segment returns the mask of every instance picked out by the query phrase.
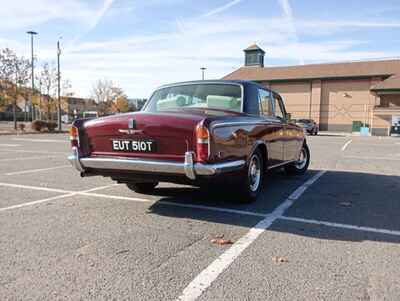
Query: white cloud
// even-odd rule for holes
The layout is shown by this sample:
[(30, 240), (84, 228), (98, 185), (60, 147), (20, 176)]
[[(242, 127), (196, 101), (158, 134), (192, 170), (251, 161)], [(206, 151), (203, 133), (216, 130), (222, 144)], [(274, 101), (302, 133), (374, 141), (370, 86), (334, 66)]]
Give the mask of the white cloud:
[[(292, 35), (293, 38), (295, 43), (299, 43), (299, 38), (298, 33), (296, 27), (295, 20), (293, 15), (293, 11), (291, 6), (289, 0), (278, 0), (278, 2), (280, 6), (283, 11), (283, 14), (287, 21), (290, 27)], [(299, 55), (299, 60), (300, 64), (304, 65), (304, 56), (303, 58), (300, 52)]]
[[(311, 20), (294, 19), (289, 0), (279, 0), (284, 17), (271, 18), (255, 18), (233, 17), (222, 14), (216, 18), (173, 17), (169, 24), (150, 34), (136, 34), (118, 38), (90, 41), (90, 35), (76, 41), (75, 45), (62, 53), (61, 59), (62, 77), (70, 79), (78, 96), (88, 96), (93, 82), (99, 78), (107, 78), (116, 82), (132, 97), (147, 97), (154, 88), (164, 83), (196, 79), (201, 77), (200, 66), (208, 67), (206, 74), (206, 78), (220, 78), (243, 64), (243, 54), (242, 49), (256, 41), (266, 50), (266, 62), (268, 66), (277, 60), (295, 64), (301, 58), (309, 62), (320, 62), (365, 59), (395, 55), (385, 50), (379, 51), (354, 51), (361, 45), (371, 41), (343, 40), (332, 40), (328, 33), (346, 31), (350, 28), (400, 28), (400, 23), (362, 21), (358, 20), (343, 21)], [(57, 3), (49, 0), (38, 0), (42, 7), (47, 4), (53, 18), (74, 18), (83, 24), (82, 29), (83, 34), (95, 28), (114, 4), (112, 0), (106, 0), (94, 8), (75, 0), (61, 0)], [(42, 40), (38, 39), (37, 53), (42, 61), (54, 60), (56, 56), (55, 45), (41, 45)], [(310, 42), (299, 41), (298, 35), (314, 33), (316, 28), (325, 33), (326, 37)], [(29, 44), (6, 40), (0, 40), (1, 46), (8, 45), (29, 55)], [(205, 14), (211, 16), (222, 12), (239, 2), (232, 1), (227, 4)], [(73, 11), (70, 7), (81, 7), (80, 16), (63, 17)], [(61, 7), (70, 9), (64, 13), (60, 12)], [(22, 15), (17, 14), (16, 19), (20, 20)], [(47, 11), (43, 8), (36, 11)]]
[(25, 28), (36, 25), (41, 24), (54, 19), (60, 19), (72, 21), (77, 21), (87, 23), (91, 18), (93, 14), (93, 10), (84, 2), (76, 0), (37, 0), (33, 1), (21, 0), (13, 0), (11, 1), (2, 1), (1, 5), (0, 16), (1, 23), (0, 27), (0, 31)]
[(75, 43), (83, 37), (94, 29), (99, 23), (103, 17), (108, 11), (111, 7), (114, 1), (115, 0), (104, 0), (102, 7), (96, 11), (94, 11), (89, 21), (88, 27), (84, 29), (84, 31), (79, 34), (70, 42), (69, 47), (73, 47)]
[(235, 5), (236, 5), (243, 1), (241, 0), (233, 0), (224, 5), (214, 9), (204, 14), (203, 17), (209, 17), (215, 15), (224, 11)]

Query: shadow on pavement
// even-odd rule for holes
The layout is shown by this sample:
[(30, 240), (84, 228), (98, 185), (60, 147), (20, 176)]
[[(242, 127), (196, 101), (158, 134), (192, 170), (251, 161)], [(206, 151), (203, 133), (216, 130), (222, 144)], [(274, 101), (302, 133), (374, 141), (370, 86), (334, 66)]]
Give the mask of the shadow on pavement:
[[(310, 187), (289, 209), (284, 215), (291, 217), (382, 229), (400, 231), (400, 177), (356, 172), (329, 171)], [(275, 172), (266, 179), (263, 193), (255, 203), (249, 204), (238, 204), (231, 201), (235, 197), (232, 191), (219, 189), (208, 191), (195, 188), (163, 188), (157, 189), (156, 193), (163, 197), (149, 208), (149, 213), (178, 218), (185, 218), (250, 227), (254, 226), (262, 217), (233, 214), (189, 208), (170, 206), (162, 203), (162, 201), (218, 207), (268, 214), (279, 205), (301, 184), (318, 171), (313, 170), (303, 176), (295, 177), (289, 177), (281, 172)], [(272, 230), (313, 237), (322, 239), (359, 241), (364, 239), (400, 243), (400, 236), (337, 228), (333, 231), (303, 231), (305, 223), (279, 220), (280, 227), (272, 227), (268, 230)], [(327, 229), (332, 227), (307, 224), (307, 229)], [(358, 232), (362, 234), (346, 235), (337, 233)], [(301, 227), (292, 227), (297, 224)]]

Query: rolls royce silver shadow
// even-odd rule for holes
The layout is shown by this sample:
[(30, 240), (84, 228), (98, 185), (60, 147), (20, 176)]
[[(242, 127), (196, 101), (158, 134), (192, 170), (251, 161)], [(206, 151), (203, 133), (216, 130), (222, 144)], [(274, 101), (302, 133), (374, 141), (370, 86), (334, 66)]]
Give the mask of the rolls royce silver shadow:
[(290, 122), (282, 99), (279, 94), (253, 82), (243, 81), (224, 81), (198, 81), (173, 84), (160, 87), (154, 92), (141, 111), (89, 120), (80, 119), (74, 122), (70, 132), (72, 151), (69, 161), (80, 172), (81, 176), (104, 176), (125, 184), (134, 191), (144, 193), (151, 193), (160, 182), (169, 182), (202, 186), (217, 183), (235, 182), (240, 189), (242, 201), (254, 201), (261, 190), (265, 173), (274, 168), (283, 167), (288, 174), (302, 174), (306, 172), (310, 161), (310, 154), (302, 128)]

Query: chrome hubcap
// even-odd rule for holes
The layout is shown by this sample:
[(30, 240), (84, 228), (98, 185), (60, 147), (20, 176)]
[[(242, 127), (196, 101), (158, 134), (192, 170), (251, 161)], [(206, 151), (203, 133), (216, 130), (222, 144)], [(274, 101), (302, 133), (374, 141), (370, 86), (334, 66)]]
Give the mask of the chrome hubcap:
[(295, 167), (298, 169), (302, 169), (306, 166), (308, 158), (307, 157), (307, 153), (305, 148), (303, 147), (301, 152), (299, 160), (295, 163)]
[(260, 184), (261, 176), (261, 163), (259, 158), (257, 157), (259, 156), (254, 155), (251, 159), (249, 166), (248, 174), (250, 185), (250, 190), (254, 192), (255, 191), (257, 190)]

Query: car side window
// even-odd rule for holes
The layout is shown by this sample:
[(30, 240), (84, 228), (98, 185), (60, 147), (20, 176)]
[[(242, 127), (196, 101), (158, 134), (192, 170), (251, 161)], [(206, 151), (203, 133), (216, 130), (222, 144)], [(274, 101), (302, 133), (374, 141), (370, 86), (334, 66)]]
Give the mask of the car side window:
[(260, 113), (261, 115), (270, 116), (274, 116), (273, 104), (272, 97), (272, 93), (266, 90), (260, 89), (259, 90), (259, 99)]
[(284, 110), (282, 106), (281, 100), (275, 95), (273, 95), (273, 100), (275, 111), (275, 116), (283, 120), (285, 119), (285, 114)]

